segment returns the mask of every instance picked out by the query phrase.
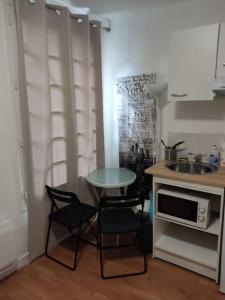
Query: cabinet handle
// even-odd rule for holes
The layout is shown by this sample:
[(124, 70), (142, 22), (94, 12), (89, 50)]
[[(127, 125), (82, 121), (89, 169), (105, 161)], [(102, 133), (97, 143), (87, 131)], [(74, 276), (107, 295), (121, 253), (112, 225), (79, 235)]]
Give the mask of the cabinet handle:
[(173, 97), (185, 97), (188, 95), (185, 93), (174, 93), (170, 95)]

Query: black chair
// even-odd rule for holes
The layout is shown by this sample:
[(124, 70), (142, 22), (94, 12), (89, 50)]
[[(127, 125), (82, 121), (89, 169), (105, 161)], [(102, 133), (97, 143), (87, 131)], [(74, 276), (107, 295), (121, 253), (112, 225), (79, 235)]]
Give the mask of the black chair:
[[(98, 233), (99, 239), (100, 261), (101, 275), (103, 279), (109, 279), (128, 276), (140, 275), (145, 273), (147, 269), (147, 263), (145, 250), (143, 246), (143, 260), (144, 266), (143, 271), (139, 272), (118, 275), (108, 276), (104, 276), (103, 255), (103, 250), (125, 247), (134, 246), (137, 238), (142, 237), (144, 241), (144, 225), (143, 214), (144, 200), (143, 196), (139, 195), (126, 195), (128, 196), (103, 197), (100, 202), (98, 218)], [(126, 234), (135, 233), (135, 237), (133, 242), (129, 244), (116, 245), (112, 246), (102, 246), (102, 235)], [(132, 207), (138, 206), (136, 205), (141, 205), (141, 209), (138, 215), (133, 211)]]
[[(76, 269), (79, 246), (80, 240), (94, 246), (98, 246), (97, 237), (93, 227), (90, 222), (90, 218), (91, 218), (97, 214), (98, 210), (97, 208), (86, 204), (81, 203), (78, 198), (74, 193), (70, 192), (60, 191), (56, 189), (50, 187), (46, 185), (47, 192), (52, 204), (51, 207), (51, 211), (49, 215), (49, 223), (46, 242), (45, 249), (45, 254), (46, 256), (71, 270), (75, 270)], [(51, 227), (52, 221), (60, 224), (66, 227), (71, 234), (76, 240), (75, 254), (73, 266), (72, 267), (49, 255), (48, 251), (48, 247)], [(87, 223), (90, 227), (92, 233), (96, 240), (96, 244), (84, 239), (80, 236), (82, 228), (81, 228), (84, 223)], [(59, 203), (65, 205), (60, 208)]]

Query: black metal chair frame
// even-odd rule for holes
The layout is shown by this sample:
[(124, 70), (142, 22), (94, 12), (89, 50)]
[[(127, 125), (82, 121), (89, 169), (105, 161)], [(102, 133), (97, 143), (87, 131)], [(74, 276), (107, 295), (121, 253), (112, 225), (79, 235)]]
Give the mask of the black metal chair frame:
[[(79, 246), (80, 240), (91, 245), (98, 248), (98, 239), (94, 229), (82, 206), (82, 204), (74, 193), (70, 192), (61, 191), (50, 187), (46, 185), (47, 192), (49, 197), (51, 201), (51, 211), (49, 215), (49, 221), (46, 241), (45, 248), (45, 255), (49, 258), (70, 270), (74, 271), (77, 266), (77, 262)], [(56, 258), (51, 256), (48, 252), (48, 248), (50, 235), (51, 227), (52, 222), (55, 222), (67, 228), (72, 237), (76, 240), (75, 254), (73, 263), (72, 267), (64, 263)], [(57, 222), (51, 218), (54, 211), (59, 211), (60, 209), (56, 202), (57, 201), (69, 204), (75, 204), (81, 209), (82, 213), (77, 227), (70, 227), (62, 223)], [(96, 244), (81, 237), (82, 227), (86, 222), (89, 226), (92, 234), (96, 240)], [(77, 230), (77, 233), (74, 233), (74, 230)]]
[(144, 242), (144, 222), (143, 218), (144, 198), (140, 195), (127, 195), (125, 196), (121, 196), (105, 197), (101, 198), (98, 215), (97, 233), (99, 245), (100, 257), (100, 261), (101, 277), (104, 279), (111, 279), (124, 277), (131, 276), (142, 275), (146, 273), (147, 269), (147, 256), (145, 251), (145, 247), (143, 247), (143, 260), (144, 266), (143, 271), (123, 274), (117, 275), (106, 276), (104, 273), (103, 258), (103, 250), (127, 247), (134, 246), (136, 242), (139, 233), (136, 229), (136, 231), (116, 232), (106, 233), (111, 235), (116, 234), (124, 234), (135, 233), (135, 237), (133, 242), (128, 244), (124, 244), (111, 246), (102, 246), (102, 235), (106, 234), (102, 232), (101, 226), (102, 218), (102, 211), (105, 209), (110, 208), (114, 209), (119, 208), (129, 208), (134, 207), (141, 204), (141, 209), (139, 212), (140, 221), (142, 225), (141, 232), (143, 240)]

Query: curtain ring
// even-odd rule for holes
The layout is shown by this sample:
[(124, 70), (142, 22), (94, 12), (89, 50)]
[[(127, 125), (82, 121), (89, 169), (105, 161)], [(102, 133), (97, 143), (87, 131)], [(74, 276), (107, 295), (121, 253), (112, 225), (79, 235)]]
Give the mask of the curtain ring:
[(36, 2), (36, 0), (28, 0), (28, 3), (31, 4), (35, 4)]
[(79, 23), (83, 23), (83, 19), (81, 18), (77, 18), (77, 22)]
[(62, 15), (61, 14), (61, 11), (58, 9), (55, 10), (55, 11), (58, 16)]
[(72, 19), (76, 20), (77, 23), (83, 23), (84, 21), (85, 20), (81, 17), (71, 14)]
[(94, 23), (90, 24), (92, 25), (92, 28), (97, 28), (98, 26), (98, 25)]

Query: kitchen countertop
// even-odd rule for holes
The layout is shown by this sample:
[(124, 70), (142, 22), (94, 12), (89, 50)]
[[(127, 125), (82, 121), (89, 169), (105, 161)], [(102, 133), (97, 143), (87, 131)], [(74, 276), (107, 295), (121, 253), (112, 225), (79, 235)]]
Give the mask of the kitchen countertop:
[(210, 174), (198, 175), (186, 174), (173, 171), (169, 170), (165, 165), (169, 162), (167, 161), (159, 161), (153, 166), (145, 170), (146, 175), (147, 174), (151, 174), (155, 176), (171, 179), (189, 182), (206, 185), (210, 186), (221, 187), (225, 187), (225, 167), (222, 167), (218, 166), (218, 168), (217, 172)]

